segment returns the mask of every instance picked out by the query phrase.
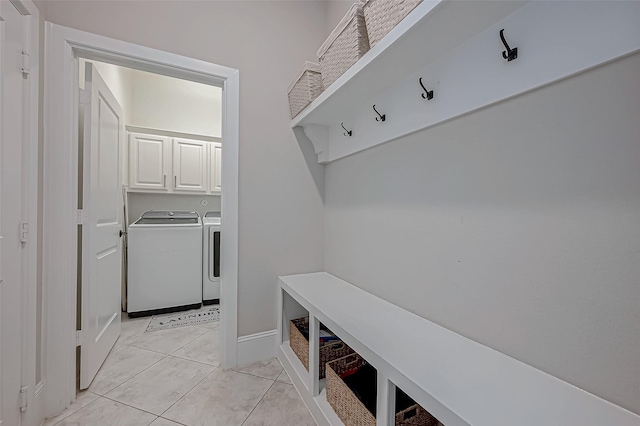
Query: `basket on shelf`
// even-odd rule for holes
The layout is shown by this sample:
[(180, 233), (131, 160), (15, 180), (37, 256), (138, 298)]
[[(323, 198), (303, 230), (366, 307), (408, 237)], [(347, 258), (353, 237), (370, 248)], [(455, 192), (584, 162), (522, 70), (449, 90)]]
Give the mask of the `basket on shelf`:
[(423, 0), (365, 0), (363, 9), (370, 46), (373, 47), (401, 21)]
[(359, 2), (353, 5), (318, 51), (318, 56), (322, 74), (323, 87), (327, 88), (364, 55), (369, 49), (369, 43), (362, 6)]
[(347, 372), (359, 369), (367, 364), (365, 360), (356, 353), (354, 353), (332, 361), (327, 364), (326, 396), (327, 400), (345, 426), (376, 426), (376, 420), (374, 415), (352, 391), (342, 378)]
[(295, 117), (323, 92), (323, 88), (320, 65), (312, 62), (305, 62), (304, 66), (292, 84), (288, 87), (288, 95), (290, 107), (291, 118)]
[(440, 422), (427, 411), (419, 405), (416, 404), (408, 408), (397, 413), (395, 417), (396, 419), (395, 426), (443, 426)]
[[(309, 323), (309, 318), (305, 317), (292, 320), (290, 322), (289, 332), (290, 346), (293, 351), (300, 360), (306, 369), (309, 370), (309, 340), (305, 335), (305, 331), (308, 337)], [(319, 379), (325, 378), (326, 364), (330, 361), (344, 356), (354, 352), (350, 347), (339, 339), (319, 343)], [(321, 329), (331, 333), (327, 328), (321, 325)]]

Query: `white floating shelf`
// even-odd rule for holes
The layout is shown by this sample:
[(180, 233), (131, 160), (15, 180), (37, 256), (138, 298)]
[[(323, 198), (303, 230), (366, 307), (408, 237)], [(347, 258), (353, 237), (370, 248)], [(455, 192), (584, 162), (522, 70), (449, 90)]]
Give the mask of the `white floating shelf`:
[[(425, 0), (395, 28), (291, 122), (291, 127), (302, 129), (295, 135), (312, 140), (320, 163), (326, 163), (423, 129), (576, 74), (615, 59), (640, 50), (640, 2), (528, 1), (429, 1)], [(518, 58), (510, 63), (502, 58), (503, 45), (498, 32), (504, 28), (508, 44), (519, 49)], [(435, 90), (434, 99), (427, 101), (421, 97), (422, 90), (417, 81), (421, 76), (428, 90)], [(385, 122), (376, 122), (372, 105), (388, 117)], [(341, 122), (354, 136), (345, 137)]]
[[(524, 363), (444, 328), (360, 289), (327, 273), (308, 274), (279, 277), (281, 300), (287, 295), (309, 312), (310, 317), (322, 322), (378, 370), (378, 380), (390, 380), (446, 425), (501, 426), (577, 425), (584, 426), (640, 426), (639, 416)], [(323, 390), (314, 394), (306, 384), (314, 380), (313, 373), (307, 372), (284, 341), (280, 348), (280, 359), (319, 425), (341, 425), (326, 400)], [(281, 304), (281, 325), (286, 323), (286, 307)], [(280, 326), (280, 339), (286, 339), (287, 330)], [(392, 422), (378, 419), (378, 425), (392, 426)], [(378, 413), (385, 412), (388, 407), (379, 406)], [(311, 350), (317, 349), (317, 345), (310, 341)]]

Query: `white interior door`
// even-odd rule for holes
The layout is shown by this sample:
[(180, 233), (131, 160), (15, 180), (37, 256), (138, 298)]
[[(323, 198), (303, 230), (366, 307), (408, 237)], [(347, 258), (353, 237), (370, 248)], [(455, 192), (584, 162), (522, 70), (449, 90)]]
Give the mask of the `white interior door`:
[(120, 150), (122, 146), (124, 127), (122, 121), (122, 109), (92, 64), (87, 62), (85, 70), (85, 87), (81, 94), (81, 120), (83, 127), (83, 189), (82, 206), (85, 218), (82, 231), (82, 279), (81, 316), (82, 320), (81, 343), (80, 388), (84, 389), (88, 387), (116, 341), (120, 332), (121, 296), (121, 247), (122, 215), (121, 174), (119, 168)]

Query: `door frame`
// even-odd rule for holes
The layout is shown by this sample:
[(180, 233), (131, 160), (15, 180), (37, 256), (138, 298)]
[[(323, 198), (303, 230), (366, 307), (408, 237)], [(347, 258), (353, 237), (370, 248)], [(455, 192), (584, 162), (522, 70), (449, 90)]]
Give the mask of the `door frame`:
[(76, 295), (77, 269), (78, 119), (78, 57), (96, 60), (216, 86), (223, 88), (222, 105), (222, 136), (224, 147), (222, 154), (224, 187), (221, 211), (225, 235), (221, 251), (224, 255), (221, 265), (225, 272), (221, 280), (221, 321), (224, 369), (234, 367), (237, 361), (238, 222), (239, 98), (239, 70), (85, 32), (45, 21), (44, 175), (43, 202), (43, 281), (47, 288), (46, 307), (46, 340), (47, 414), (52, 415), (65, 409), (75, 399), (76, 381)]

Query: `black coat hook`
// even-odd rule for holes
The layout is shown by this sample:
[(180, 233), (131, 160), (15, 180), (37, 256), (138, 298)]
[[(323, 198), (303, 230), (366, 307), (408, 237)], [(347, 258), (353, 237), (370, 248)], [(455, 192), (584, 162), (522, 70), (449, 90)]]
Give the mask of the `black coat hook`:
[(507, 60), (507, 61), (511, 61), (517, 59), (518, 53), (518, 49), (517, 47), (512, 49), (510, 47), (506, 41), (503, 32), (504, 34), (504, 30), (503, 28), (500, 32), (500, 37), (507, 51), (503, 51), (502, 54), (503, 58)]
[(426, 93), (422, 93), (421, 95), (423, 99), (431, 100), (434, 96), (434, 94), (433, 90), (430, 90), (430, 91), (426, 89), (422, 82), (422, 78), (419, 78), (419, 81), (420, 85), (424, 91)]
[(379, 121), (384, 122), (386, 119), (386, 114), (382, 114), (382, 115), (378, 112), (375, 105), (373, 105), (374, 112), (375, 111), (378, 115), (380, 117), (375, 117), (376, 121)]
[(353, 133), (353, 131), (352, 130), (348, 130), (344, 127), (344, 123), (341, 123), (342, 128), (344, 129), (346, 133), (344, 133), (344, 137), (345, 136), (351, 137)]

